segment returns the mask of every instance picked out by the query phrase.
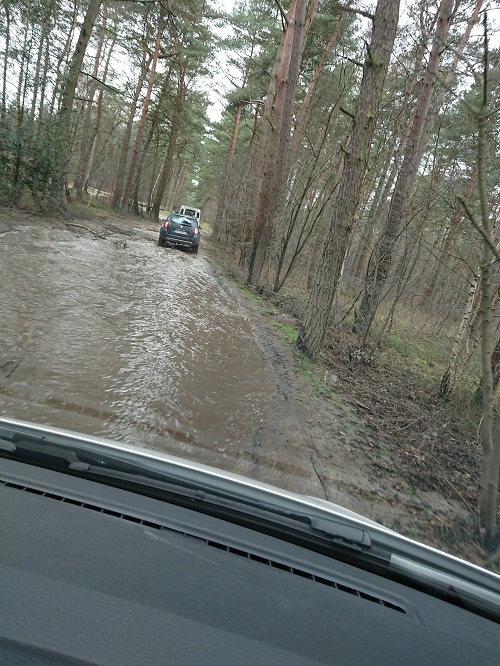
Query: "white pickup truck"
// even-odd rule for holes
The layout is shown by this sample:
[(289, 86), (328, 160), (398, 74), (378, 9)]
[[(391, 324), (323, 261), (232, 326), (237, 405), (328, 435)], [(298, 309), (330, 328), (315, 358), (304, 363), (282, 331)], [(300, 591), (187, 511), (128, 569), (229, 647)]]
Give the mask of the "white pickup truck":
[(187, 216), (196, 218), (196, 219), (199, 225), (201, 218), (201, 210), (198, 208), (194, 208), (189, 206), (183, 205), (179, 208), (179, 213)]

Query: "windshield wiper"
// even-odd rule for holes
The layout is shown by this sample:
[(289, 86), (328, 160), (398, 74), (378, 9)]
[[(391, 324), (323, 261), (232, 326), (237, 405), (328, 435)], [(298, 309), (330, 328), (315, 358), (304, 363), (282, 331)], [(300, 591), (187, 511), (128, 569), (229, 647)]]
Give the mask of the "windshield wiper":
[[(93, 445), (57, 441), (44, 435), (35, 435), (23, 433), (0, 439), (0, 455), (37, 465), (107, 483), (173, 501), (181, 499), (193, 508), (203, 506), (205, 511), (234, 518), (246, 515), (254, 526), (266, 522), (268, 527), (278, 524), (282, 531), (300, 533), (324, 543), (343, 547), (363, 553), (369, 551), (372, 546), (370, 534), (364, 527), (352, 525), (347, 521), (312, 514), (298, 509), (295, 503), (271, 502), (267, 496), (263, 500), (262, 491), (257, 492), (252, 486), (242, 486), (219, 479), (213, 479), (188, 469), (175, 467), (167, 469), (146, 457), (138, 464), (126, 450), (107, 452), (95, 451)], [(382, 558), (388, 563), (389, 556)]]

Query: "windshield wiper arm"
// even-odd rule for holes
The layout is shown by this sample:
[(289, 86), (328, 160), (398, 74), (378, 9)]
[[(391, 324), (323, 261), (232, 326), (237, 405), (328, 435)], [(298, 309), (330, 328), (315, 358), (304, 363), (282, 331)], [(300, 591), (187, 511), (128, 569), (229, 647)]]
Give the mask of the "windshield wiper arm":
[(240, 496), (229, 496), (225, 493), (218, 493), (212, 489), (208, 490), (197, 485), (185, 484), (181, 486), (167, 475), (159, 473), (149, 473), (142, 469), (126, 463), (102, 461), (103, 465), (93, 464), (80, 459), (70, 462), (68, 470), (90, 476), (123, 481), (149, 487), (156, 490), (178, 493), (196, 502), (220, 506), (229, 509), (250, 512), (255, 518), (259, 514), (269, 518), (271, 513), (273, 520), (284, 518), (296, 523), (296, 527), (300, 529), (308, 528), (315, 534), (323, 539), (361, 548), (365, 550), (371, 548), (371, 540), (369, 532), (361, 527), (353, 526), (339, 520), (320, 518), (301, 512), (286, 510), (263, 501), (255, 501), (251, 498), (247, 498)]
[(367, 530), (344, 521), (320, 517), (307, 512), (297, 511), (297, 507), (284, 507), (279, 504), (271, 504), (268, 500), (262, 501), (261, 496), (255, 497), (253, 492), (240, 492), (240, 487), (229, 490), (200, 484), (200, 478), (193, 480), (179, 478), (162, 469), (158, 470), (149, 469), (147, 465), (142, 465), (123, 459), (122, 451), (117, 455), (92, 451), (87, 448), (54, 441), (47, 437), (28, 434), (12, 439), (0, 438), (0, 450), (21, 461), (43, 465), (57, 470), (85, 476), (96, 480), (113, 482), (116, 486), (125, 484), (129, 490), (133, 486), (168, 494), (169, 500), (174, 495), (181, 495), (184, 499), (230, 511), (250, 514), (255, 521), (264, 520), (294, 529), (327, 542), (364, 551), (371, 549), (371, 537)]

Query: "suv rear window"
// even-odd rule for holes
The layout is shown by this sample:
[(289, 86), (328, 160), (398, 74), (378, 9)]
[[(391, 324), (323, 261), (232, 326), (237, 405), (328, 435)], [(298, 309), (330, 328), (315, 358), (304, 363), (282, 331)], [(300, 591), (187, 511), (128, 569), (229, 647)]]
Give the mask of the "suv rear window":
[(197, 222), (195, 218), (189, 217), (185, 215), (177, 214), (179, 215), (171, 215), (169, 219), (173, 222), (186, 225), (188, 224), (192, 226), (197, 226)]

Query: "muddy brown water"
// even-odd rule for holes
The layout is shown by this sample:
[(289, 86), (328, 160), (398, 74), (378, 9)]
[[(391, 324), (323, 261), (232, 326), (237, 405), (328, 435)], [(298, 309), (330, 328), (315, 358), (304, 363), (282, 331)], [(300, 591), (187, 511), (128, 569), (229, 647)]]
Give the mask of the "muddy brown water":
[(34, 231), (29, 229), (0, 234), (0, 412), (5, 416), (51, 425), (172, 453), (207, 463), (225, 466), (224, 457), (236, 457), (266, 414), (274, 383), (263, 354), (258, 346), (250, 321), (231, 296), (222, 290), (201, 251), (197, 256), (178, 250), (156, 247), (154, 236), (123, 241), (123, 237), (100, 239), (55, 229)]
[(51, 425), (173, 454), (249, 476), (293, 491), (331, 500), (393, 528), (415, 535), (419, 511), (424, 517), (420, 537), (428, 542), (425, 516), (439, 512), (448, 521), (464, 515), (464, 507), (448, 498), (426, 496), (396, 479), (397, 485), (374, 474), (364, 457), (362, 437), (352, 425), (357, 418), (348, 405), (320, 402), (312, 398), (294, 373), (289, 349), (276, 342), (253, 311), (254, 332), (249, 314), (239, 307), (239, 301), (211, 269), (201, 248), (199, 256), (156, 246), (157, 231), (135, 228), (132, 238), (119, 234), (103, 239), (60, 229), (38, 228), (31, 226), (0, 234), (0, 415)]

